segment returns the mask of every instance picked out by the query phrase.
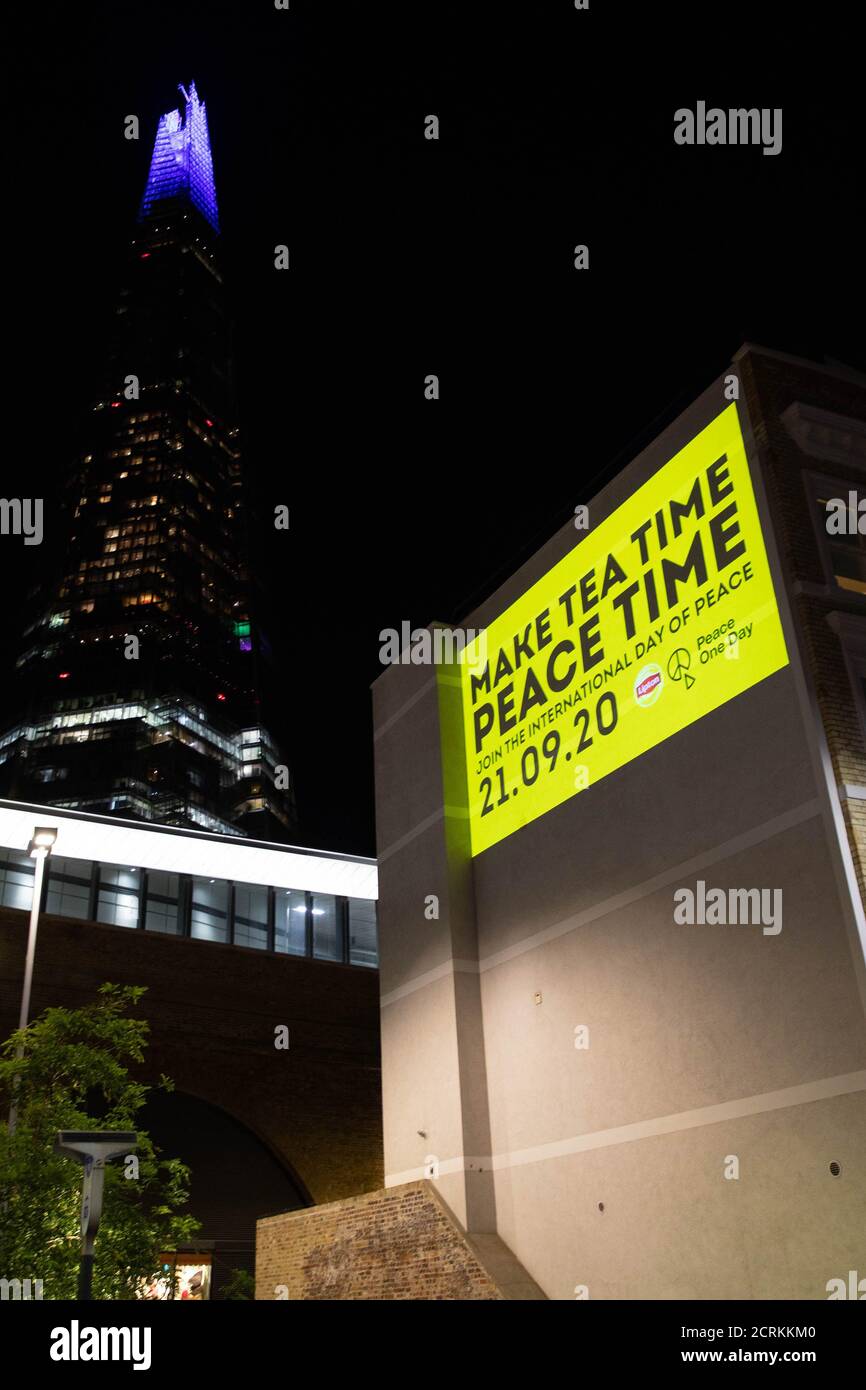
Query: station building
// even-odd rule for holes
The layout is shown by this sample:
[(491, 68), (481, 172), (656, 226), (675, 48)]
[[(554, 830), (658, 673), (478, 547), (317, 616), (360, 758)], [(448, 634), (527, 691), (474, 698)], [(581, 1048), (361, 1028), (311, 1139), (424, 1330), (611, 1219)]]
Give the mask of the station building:
[(173, 1093), (152, 1092), (140, 1120), (167, 1156), (180, 1157), (192, 1167), (190, 1210), (202, 1223), (194, 1248), (176, 1258), (207, 1274), (210, 1295), (216, 1296), (233, 1269), (253, 1267), (255, 1220), (264, 1214), (302, 1208), (382, 1186), (375, 862), (368, 859), (133, 821), (39, 805), (1, 801), (0, 806), (0, 1029), (4, 1037), (17, 1028), (35, 867), (26, 849), (37, 826), (57, 829), (42, 888), (30, 1019), (49, 1006), (76, 1008), (93, 1002), (102, 982), (147, 987), (137, 1011), (151, 1029), (141, 1080), (153, 1083), (164, 1073), (174, 1081)]

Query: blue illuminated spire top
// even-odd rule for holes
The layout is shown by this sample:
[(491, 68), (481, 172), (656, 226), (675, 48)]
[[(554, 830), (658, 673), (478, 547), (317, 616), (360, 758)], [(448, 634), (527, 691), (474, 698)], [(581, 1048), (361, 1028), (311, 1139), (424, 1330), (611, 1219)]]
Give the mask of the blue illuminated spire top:
[(211, 151), (205, 105), (199, 101), (195, 85), (191, 83), (188, 92), (182, 85), (178, 88), (186, 100), (183, 118), (178, 108), (160, 117), (146, 188), (142, 200), (139, 217), (143, 219), (160, 203), (167, 199), (187, 198), (216, 231), (220, 231)]

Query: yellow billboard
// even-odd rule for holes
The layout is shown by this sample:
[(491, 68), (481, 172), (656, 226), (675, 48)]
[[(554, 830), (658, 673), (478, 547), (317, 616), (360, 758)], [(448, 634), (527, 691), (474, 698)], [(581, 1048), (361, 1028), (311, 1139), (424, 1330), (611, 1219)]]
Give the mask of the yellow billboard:
[(462, 651), (460, 661), (472, 852), (478, 854), (573, 796), (590, 794), (595, 783), (786, 665), (788, 659), (736, 406), (730, 405)]

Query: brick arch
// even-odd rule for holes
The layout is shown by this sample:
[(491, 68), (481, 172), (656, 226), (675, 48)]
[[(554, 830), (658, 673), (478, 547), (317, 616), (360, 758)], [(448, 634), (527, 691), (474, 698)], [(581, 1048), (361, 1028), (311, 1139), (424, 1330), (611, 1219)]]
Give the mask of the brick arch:
[[(230, 1108), (220, 1103), (204, 1092), (206, 1088), (195, 1091), (175, 1087), (169, 1092), (152, 1091), (145, 1110), (153, 1110), (158, 1103), (157, 1095), (177, 1099), (180, 1105), (190, 1103), (193, 1108), (203, 1107), (220, 1115), (225, 1125), (234, 1125), (248, 1136), (250, 1143), (258, 1147), (284, 1176), (299, 1198), (299, 1206), (313, 1206), (314, 1200), (307, 1185), (281, 1147), (273, 1142), (267, 1133), (261, 1132), (242, 1115), (236, 1113)], [(150, 1083), (155, 1089), (156, 1074), (151, 1071)], [(166, 1156), (181, 1156), (166, 1149)], [(142, 1127), (148, 1129), (146, 1122), (142, 1119)]]
[[(150, 1041), (140, 1079), (152, 1083), (164, 1072), (181, 1092), (219, 1108), (253, 1134), (293, 1180), (307, 1203), (321, 1203), (379, 1188), (383, 1184), (382, 1131), (378, 1028), (378, 977), (375, 971), (70, 919), (41, 916), (33, 985), (31, 1018), (52, 1004), (73, 1008), (92, 1002), (103, 981), (147, 987), (137, 1012), (150, 1023)], [(27, 931), (27, 913), (0, 908), (0, 1029), (5, 1037), (17, 1024)], [(282, 1023), (290, 1029), (290, 1048), (285, 1052), (274, 1047), (274, 1028)]]
[(309, 1198), (270, 1147), (225, 1108), (178, 1089), (171, 1091), (153, 1090), (139, 1115), (139, 1123), (166, 1157), (181, 1157), (191, 1169), (189, 1201), (186, 1210), (202, 1224), (194, 1242), (212, 1253), (215, 1295), (232, 1269), (241, 1267), (253, 1271), (256, 1220), (272, 1212), (302, 1210), (309, 1206)]

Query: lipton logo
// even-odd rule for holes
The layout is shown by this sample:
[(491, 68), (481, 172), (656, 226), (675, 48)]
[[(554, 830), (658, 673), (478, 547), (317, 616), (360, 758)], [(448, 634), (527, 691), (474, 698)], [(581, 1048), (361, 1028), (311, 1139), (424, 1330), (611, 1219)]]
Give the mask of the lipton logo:
[(641, 669), (636, 678), (634, 689), (635, 700), (637, 704), (645, 707), (654, 704), (661, 692), (663, 681), (661, 670), (658, 665), (652, 664)]

